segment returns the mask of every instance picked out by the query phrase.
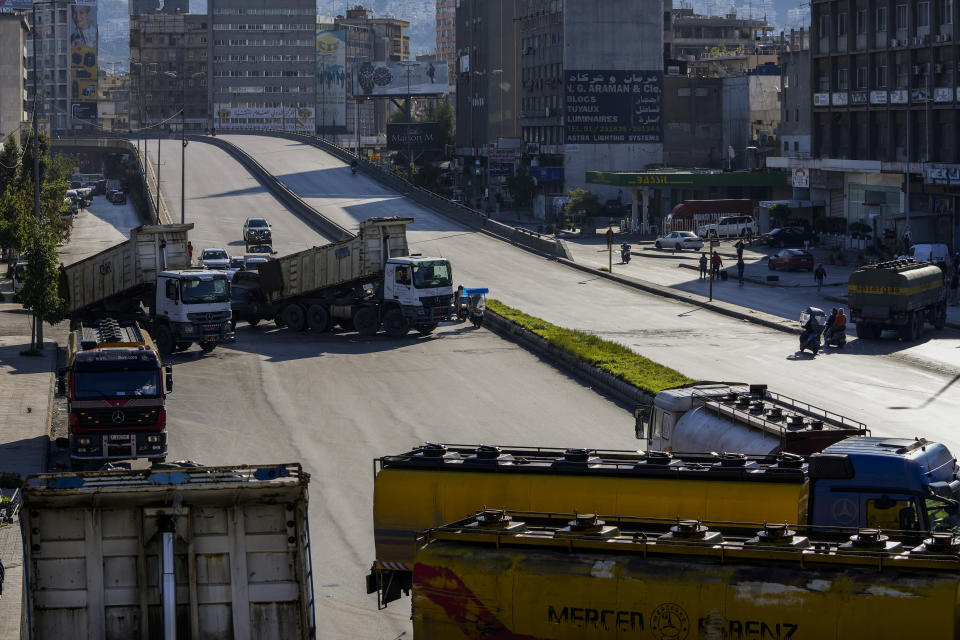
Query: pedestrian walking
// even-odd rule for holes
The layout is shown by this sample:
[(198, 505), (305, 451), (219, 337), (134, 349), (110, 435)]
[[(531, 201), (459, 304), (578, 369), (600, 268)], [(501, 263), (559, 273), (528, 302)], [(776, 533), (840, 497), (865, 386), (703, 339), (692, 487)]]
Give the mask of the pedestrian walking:
[(738, 279), (739, 285), (742, 287), (744, 283), (744, 276), (745, 264), (742, 255), (738, 257), (737, 264)]
[(814, 277), (817, 283), (818, 288), (818, 292), (820, 292), (822, 288), (823, 282), (827, 274), (825, 268), (821, 262), (817, 267), (814, 273)]
[(712, 264), (713, 275), (714, 279), (719, 279), (720, 270), (723, 265), (722, 260), (720, 256), (717, 251), (714, 251), (711, 258)]
[(708, 264), (708, 260), (705, 252), (702, 252), (699, 260), (700, 274), (700, 279), (704, 279), (708, 277), (708, 271), (707, 273)]
[(192, 242), (188, 241), (187, 247), (188, 257), (190, 263), (192, 266), (193, 247)]
[(950, 282), (950, 290), (951, 306), (958, 306), (958, 287), (960, 287), (960, 271), (954, 269)]
[(742, 259), (743, 254), (744, 250), (744, 245), (743, 240), (739, 240), (734, 246), (736, 250), (738, 260)]

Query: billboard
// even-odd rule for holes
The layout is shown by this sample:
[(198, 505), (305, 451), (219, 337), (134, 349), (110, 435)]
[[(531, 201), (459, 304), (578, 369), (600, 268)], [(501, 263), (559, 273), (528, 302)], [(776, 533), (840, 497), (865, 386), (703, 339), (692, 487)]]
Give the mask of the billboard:
[(438, 123), (387, 123), (387, 149), (392, 150), (404, 150), (411, 149), (419, 151), (438, 149), (443, 148), (440, 126)]
[(317, 74), (317, 86), (316, 90), (317, 102), (317, 115), (316, 124), (318, 132), (342, 132), (346, 130), (346, 33), (345, 29), (327, 30), (322, 28), (328, 25), (319, 25), (316, 40)]
[(14, 11), (30, 10), (32, 7), (32, 0), (0, 0), (0, 13), (4, 13)]
[(654, 144), (663, 142), (663, 72), (659, 70), (645, 71), (599, 70), (565, 71), (565, 121), (566, 143), (571, 144)]
[(97, 0), (76, 0), (70, 7), (69, 21), (71, 85), (70, 96), (70, 118), (76, 124), (86, 122), (92, 125), (97, 119), (98, 41), (97, 8)]
[(354, 66), (354, 89), (358, 97), (371, 96), (438, 95), (449, 92), (447, 62), (429, 62), (423, 61), (406, 63), (396, 62), (364, 62)]

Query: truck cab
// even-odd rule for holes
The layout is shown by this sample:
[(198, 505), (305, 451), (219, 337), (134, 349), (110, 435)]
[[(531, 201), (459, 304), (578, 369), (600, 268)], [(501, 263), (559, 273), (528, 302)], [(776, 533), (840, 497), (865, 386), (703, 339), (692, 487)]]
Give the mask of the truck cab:
[(161, 271), (157, 277), (155, 308), (153, 312), (154, 322), (154, 338), (161, 354), (167, 354), (178, 348), (197, 342), (205, 352), (212, 351), (218, 343), (231, 342), (235, 339), (231, 324), (231, 301), (229, 275), (223, 272), (200, 269)]
[(442, 258), (415, 256), (389, 258), (385, 267), (383, 297), (385, 309), (389, 303), (393, 302), (399, 305), (403, 315), (416, 328), (434, 327), (440, 322), (448, 319), (453, 296), (451, 262)]

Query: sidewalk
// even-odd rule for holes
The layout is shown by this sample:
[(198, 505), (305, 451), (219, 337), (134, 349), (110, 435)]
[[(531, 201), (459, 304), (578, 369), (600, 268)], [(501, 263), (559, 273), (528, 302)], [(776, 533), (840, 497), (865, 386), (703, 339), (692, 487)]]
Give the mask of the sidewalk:
[[(0, 304), (0, 473), (17, 474), (22, 478), (45, 470), (48, 447), (49, 414), (51, 406), (54, 360), (56, 352), (52, 338), (58, 334), (51, 327), (45, 326), (45, 353), (39, 357), (20, 356), (20, 352), (28, 348), (30, 340), (30, 315), (17, 303), (13, 302), (10, 280), (3, 279), (0, 284), (4, 299)], [(6, 570), (3, 593), (0, 603), (0, 640), (11, 640), (20, 638), (22, 571), (23, 560), (19, 523), (0, 527), (0, 557)]]

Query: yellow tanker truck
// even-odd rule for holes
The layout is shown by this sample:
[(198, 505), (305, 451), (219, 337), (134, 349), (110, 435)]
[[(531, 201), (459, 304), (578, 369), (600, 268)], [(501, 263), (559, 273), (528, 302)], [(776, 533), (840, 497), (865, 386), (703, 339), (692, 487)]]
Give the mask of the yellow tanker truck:
[(868, 638), (874, 640), (910, 638), (953, 639), (960, 635), (960, 541), (950, 533), (937, 533), (915, 544), (874, 529), (851, 530), (840, 539), (819, 539), (808, 530), (780, 525), (754, 525), (753, 530), (728, 533), (727, 524), (623, 518), (598, 519), (595, 515), (552, 517), (541, 514), (489, 511), (429, 532), (417, 550), (412, 583), (413, 638), (599, 639), (603, 638), (783, 640)]

